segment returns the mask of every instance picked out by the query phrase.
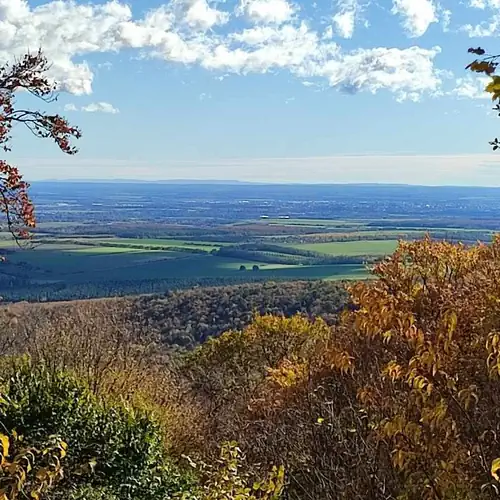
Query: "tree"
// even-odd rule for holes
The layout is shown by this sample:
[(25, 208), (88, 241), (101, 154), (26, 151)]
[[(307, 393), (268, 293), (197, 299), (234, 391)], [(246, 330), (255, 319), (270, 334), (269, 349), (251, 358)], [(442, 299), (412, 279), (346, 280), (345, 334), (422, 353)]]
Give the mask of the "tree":
[(244, 265), (240, 265), (240, 266), (239, 270), (242, 271), (246, 271), (246, 266)]
[[(56, 114), (48, 114), (44, 112), (18, 108), (15, 104), (15, 94), (21, 92), (26, 92), (46, 103), (54, 102), (57, 98), (56, 85), (49, 80), (47, 73), (50, 65), (40, 49), (36, 54), (27, 53), (24, 57), (12, 63), (0, 66), (0, 146), (6, 152), (10, 151), (11, 132), (15, 124), (24, 124), (36, 137), (52, 139), (63, 152), (72, 155), (78, 151), (70, 143), (73, 138), (77, 139), (81, 137), (80, 129), (71, 126), (66, 119)], [(25, 238), (29, 235), (25, 229), (34, 227), (36, 222), (33, 205), (28, 194), (29, 185), (23, 178), (17, 167), (10, 165), (6, 160), (0, 160), (0, 211), (5, 215), (9, 229), (16, 238)]]
[(252, 270), (255, 272), (259, 271), (260, 269), (258, 265), (253, 265)]

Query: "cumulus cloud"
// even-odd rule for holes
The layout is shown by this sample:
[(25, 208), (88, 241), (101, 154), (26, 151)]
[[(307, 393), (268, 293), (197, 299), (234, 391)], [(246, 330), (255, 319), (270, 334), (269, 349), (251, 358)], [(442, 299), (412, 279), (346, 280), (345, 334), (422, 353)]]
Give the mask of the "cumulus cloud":
[(334, 15), (332, 20), (336, 31), (342, 38), (352, 38), (357, 20), (361, 10), (361, 6), (358, 0), (340, 0), (338, 8), (338, 12)]
[[(369, 0), (343, 0), (333, 21), (335, 32), (324, 31), (320, 33), (312, 28), (310, 22), (300, 18), (297, 5), (286, 0), (240, 0), (236, 9), (229, 11), (226, 3), (215, 0), (173, 0), (149, 11), (140, 18), (134, 16), (129, 6), (113, 0), (98, 4), (88, 4), (52, 0), (31, 8), (26, 0), (0, 0), (0, 60), (6, 60), (41, 46), (52, 64), (52, 77), (60, 83), (60, 88), (76, 95), (92, 93), (93, 69), (84, 58), (95, 53), (114, 53), (128, 49), (138, 49), (143, 56), (186, 65), (194, 65), (222, 74), (262, 73), (283, 70), (300, 79), (319, 81), (346, 92), (386, 90), (395, 93), (398, 99), (415, 99), (424, 94), (435, 94), (441, 84), (441, 75), (433, 65), (440, 48), (423, 49), (418, 47), (398, 48), (378, 47), (345, 51), (334, 40), (335, 35), (350, 37), (363, 7)], [(421, 35), (436, 18), (434, 6), (430, 0), (394, 0), (394, 12), (403, 16), (406, 29), (414, 36)], [(108, 108), (97, 102), (90, 111), (113, 112), (114, 108)], [(237, 23), (229, 23), (235, 17), (240, 16)]]
[(472, 8), (483, 10), (488, 9), (492, 11), (492, 12), (488, 14), (488, 21), (473, 25), (471, 24), (467, 24), (461, 27), (461, 31), (465, 32), (471, 37), (485, 37), (498, 36), (500, 33), (500, 15), (499, 11), (500, 7), (500, 0), (469, 0), (468, 6)]
[(490, 95), (485, 90), (486, 85), (490, 81), (489, 77), (468, 75), (465, 77), (456, 79), (456, 86), (448, 93), (459, 98), (476, 99), (489, 99)]
[(393, 0), (392, 13), (402, 17), (402, 23), (404, 28), (410, 37), (420, 37), (426, 32), (430, 24), (437, 21), (436, 11), (436, 7), (433, 0)]
[(119, 113), (119, 109), (115, 108), (112, 104), (105, 102), (95, 102), (97, 103), (92, 103), (88, 105), (77, 108), (74, 104), (70, 103), (65, 105), (64, 110), (71, 112), (76, 111), (80, 111), (94, 113), (99, 112), (104, 113), (115, 114)]
[(238, 10), (239, 13), (247, 16), (252, 21), (256, 23), (276, 24), (280, 24), (291, 19), (296, 9), (286, 0), (241, 0)]
[(170, 11), (166, 13), (166, 17), (170, 23), (185, 24), (191, 28), (206, 31), (217, 25), (222, 25), (228, 22), (229, 18), (229, 13), (221, 11), (209, 5), (208, 0), (173, 0), (169, 6)]

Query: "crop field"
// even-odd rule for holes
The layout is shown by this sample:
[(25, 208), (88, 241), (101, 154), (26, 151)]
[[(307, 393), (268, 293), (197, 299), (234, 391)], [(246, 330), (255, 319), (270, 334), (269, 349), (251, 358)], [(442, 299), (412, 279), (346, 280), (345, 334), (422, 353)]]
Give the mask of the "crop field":
[[(370, 278), (366, 262), (373, 262), (393, 252), (400, 238), (411, 239), (421, 237), (426, 233), (421, 229), (390, 227), (374, 227), (369, 220), (269, 219), (265, 220), (247, 220), (237, 224), (231, 223), (215, 228), (205, 228), (210, 240), (204, 241), (202, 236), (205, 230), (196, 232), (191, 226), (185, 226), (184, 230), (188, 238), (181, 236), (184, 227), (177, 225), (173, 228), (166, 226), (166, 237), (122, 237), (115, 234), (105, 234), (97, 227), (95, 234), (85, 233), (85, 226), (62, 223), (43, 226), (30, 243), (19, 246), (5, 233), (0, 233), (0, 254), (7, 258), (0, 269), (0, 296), (24, 300), (35, 296), (37, 300), (53, 297), (61, 298), (106, 296), (123, 293), (138, 293), (145, 290), (163, 291), (162, 287), (191, 286), (201, 283), (222, 284), (260, 280), (292, 280), (296, 279), (351, 280)], [(491, 237), (490, 232), (478, 229), (446, 229), (434, 228), (440, 238), (450, 235), (472, 241)], [(123, 226), (117, 226), (117, 230), (123, 233)], [(137, 223), (137, 232), (142, 227)]]
[[(230, 243), (217, 243), (199, 240), (191, 241), (168, 238), (135, 238), (103, 237), (79, 239), (62, 237), (46, 239), (42, 237), (25, 247), (19, 248), (12, 240), (0, 239), (0, 248), (4, 249), (7, 260), (3, 269), (6, 274), (28, 276), (36, 283), (89, 283), (173, 279), (220, 278), (246, 278), (321, 279), (356, 279), (368, 276), (366, 267), (361, 259), (355, 264), (348, 262), (308, 265), (292, 262), (286, 264), (279, 261), (291, 256), (287, 250), (296, 249), (310, 251), (327, 256), (366, 257), (381, 257), (394, 251), (398, 241), (394, 239), (377, 240), (334, 241), (315, 243), (282, 244), (281, 251), (255, 253), (251, 258), (219, 256), (211, 254), (222, 247), (229, 248)], [(253, 270), (254, 266), (258, 266), (258, 270)]]
[(397, 244), (397, 240), (361, 240), (357, 241), (347, 241), (337, 242), (317, 243), (290, 245), (294, 248), (318, 252), (330, 255), (335, 255), (357, 256), (366, 255), (383, 256), (393, 252), (396, 248)]
[(224, 243), (220, 243), (196, 241), (186, 241), (171, 239), (157, 239), (119, 238), (101, 238), (93, 240), (96, 244), (102, 243), (111, 244), (115, 243), (121, 246), (130, 245), (136, 246), (138, 245), (146, 247), (150, 246), (153, 247), (176, 247), (186, 249), (197, 249), (209, 251), (213, 249), (217, 249), (224, 245)]

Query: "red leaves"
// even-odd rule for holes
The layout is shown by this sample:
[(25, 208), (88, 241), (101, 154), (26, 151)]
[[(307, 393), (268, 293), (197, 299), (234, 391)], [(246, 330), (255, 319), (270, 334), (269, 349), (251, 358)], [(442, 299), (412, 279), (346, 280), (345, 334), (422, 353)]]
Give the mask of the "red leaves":
[[(45, 102), (51, 102), (56, 99), (53, 94), (56, 88), (45, 75), (49, 67), (47, 60), (40, 51), (34, 54), (27, 54), (20, 60), (10, 65), (0, 66), (0, 148), (10, 152), (11, 129), (15, 123), (24, 124), (36, 137), (52, 139), (63, 152), (71, 155), (77, 152), (76, 148), (71, 145), (71, 140), (81, 138), (81, 133), (79, 129), (70, 125), (66, 119), (58, 115), (49, 115), (43, 112), (20, 109), (15, 109), (15, 93), (24, 90), (41, 99)], [(0, 159), (0, 211), (5, 214), (9, 228), (17, 238), (24, 239), (30, 236), (25, 228), (34, 227), (36, 222), (33, 205), (28, 196), (29, 185), (25, 182), (17, 168), (10, 165), (4, 161)]]

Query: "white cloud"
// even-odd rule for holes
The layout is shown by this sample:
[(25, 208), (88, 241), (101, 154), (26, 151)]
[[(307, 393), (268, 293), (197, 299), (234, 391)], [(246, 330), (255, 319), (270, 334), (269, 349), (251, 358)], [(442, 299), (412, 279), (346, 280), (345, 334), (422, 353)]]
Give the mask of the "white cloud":
[(185, 24), (191, 28), (198, 30), (207, 31), (215, 26), (225, 24), (229, 19), (229, 13), (221, 11), (209, 5), (208, 0), (173, 0), (170, 4), (170, 13), (166, 16), (171, 21), (181, 24)]
[(490, 37), (495, 36), (499, 34), (500, 26), (500, 15), (493, 15), (488, 23), (483, 23), (475, 25), (468, 24), (461, 27), (461, 30), (466, 32), (470, 37), (474, 37), (478, 38), (483, 37)]
[(433, 59), (440, 51), (439, 47), (424, 49), (417, 47), (413, 47), (406, 49), (386, 48), (360, 49), (352, 53), (342, 55), (335, 60), (331, 60), (316, 68), (315, 76), (327, 77), (330, 85), (351, 93), (364, 90), (374, 93), (380, 90), (389, 89), (396, 94), (399, 100), (411, 99), (415, 100), (417, 95), (427, 92), (432, 94), (438, 91), (441, 84), (441, 78), (438, 72), (433, 68)]
[(500, 8), (500, 0), (469, 0), (469, 6), (475, 8), (481, 9), (483, 10), (487, 8), (496, 9)]
[(446, 32), (450, 29), (449, 28), (451, 21), (452, 12), (448, 9), (444, 9), (441, 13), (441, 20), (443, 31)]
[(402, 23), (404, 28), (410, 37), (420, 37), (426, 32), (430, 24), (437, 21), (436, 11), (436, 7), (433, 0), (393, 0), (392, 13), (400, 16), (403, 18)]
[(238, 12), (247, 16), (252, 21), (256, 23), (277, 24), (283, 23), (291, 19), (296, 10), (297, 9), (285, 0), (241, 0), (239, 5)]
[(490, 77), (468, 75), (465, 77), (456, 79), (455, 86), (448, 94), (461, 98), (476, 99), (489, 99), (490, 95), (485, 91), (485, 87), (490, 80)]
[(64, 111), (73, 112), (78, 111), (78, 109), (74, 104), (70, 103), (64, 106)]
[[(30, 7), (26, 0), (0, 0), (0, 59), (6, 60), (22, 54), (27, 49), (42, 46), (52, 65), (51, 73), (63, 89), (76, 95), (92, 93), (93, 69), (84, 58), (93, 53), (107, 54), (128, 49), (138, 49), (143, 56), (186, 65), (193, 65), (224, 74), (264, 73), (283, 70), (300, 79), (320, 81), (347, 92), (385, 90), (395, 93), (398, 99), (415, 99), (426, 93), (435, 94), (442, 83), (440, 73), (433, 65), (438, 48), (426, 49), (415, 47), (397, 49), (380, 47), (345, 51), (330, 38), (336, 33), (319, 32), (311, 28), (311, 24), (298, 18), (298, 7), (285, 0), (242, 0), (234, 13), (220, 11), (226, 3), (207, 0), (175, 0), (149, 11), (141, 18), (134, 17), (130, 7), (114, 0), (98, 4), (85, 4), (52, 0), (36, 7)], [(405, 25), (414, 34), (422, 33), (435, 16), (432, 6), (428, 0), (395, 0), (396, 11), (405, 17)], [(343, 30), (338, 30), (338, 35), (351, 36), (360, 11), (367, 5), (367, 1), (343, 0), (338, 13), (355, 11), (353, 26), (347, 18)], [(237, 28), (229, 23), (231, 16), (243, 16), (253, 24)], [(429, 6), (422, 18), (420, 6)], [(99, 111), (110, 112), (112, 108), (105, 109), (101, 106)]]
[(106, 102), (98, 102), (96, 103), (92, 103), (88, 105), (81, 108), (82, 111), (87, 112), (100, 112), (105, 113), (116, 114), (120, 111), (111, 104)]
[(484, 10), (489, 8), (492, 12), (488, 16), (488, 21), (473, 25), (469, 24), (463, 25), (460, 29), (465, 32), (471, 37), (485, 37), (498, 36), (500, 33), (500, 13), (498, 12), (500, 8), (500, 0), (469, 0), (469, 7)]
[(115, 114), (119, 113), (119, 110), (109, 103), (105, 102), (98, 102), (96, 103), (92, 103), (88, 105), (78, 108), (72, 103), (66, 104), (63, 109), (66, 111), (72, 112), (76, 111), (91, 112), (91, 113), (96, 112)]
[(335, 31), (343, 38), (352, 38), (357, 20), (361, 10), (361, 7), (358, 0), (339, 0), (339, 11), (334, 15), (332, 20), (335, 27)]

